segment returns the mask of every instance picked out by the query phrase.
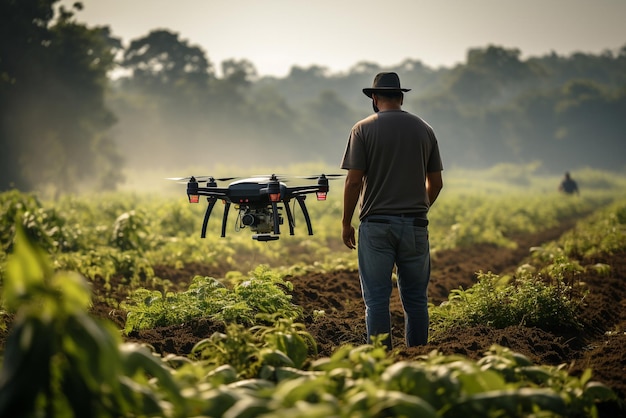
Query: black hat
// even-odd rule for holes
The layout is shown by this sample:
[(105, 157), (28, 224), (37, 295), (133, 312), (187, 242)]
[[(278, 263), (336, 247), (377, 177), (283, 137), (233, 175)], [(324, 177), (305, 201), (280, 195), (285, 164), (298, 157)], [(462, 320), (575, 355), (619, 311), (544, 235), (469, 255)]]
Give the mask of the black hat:
[(371, 98), (373, 93), (378, 91), (395, 92), (407, 92), (412, 89), (401, 88), (400, 83), (399, 76), (394, 72), (381, 72), (375, 76), (373, 83), (372, 88), (364, 88), (363, 93), (367, 96)]

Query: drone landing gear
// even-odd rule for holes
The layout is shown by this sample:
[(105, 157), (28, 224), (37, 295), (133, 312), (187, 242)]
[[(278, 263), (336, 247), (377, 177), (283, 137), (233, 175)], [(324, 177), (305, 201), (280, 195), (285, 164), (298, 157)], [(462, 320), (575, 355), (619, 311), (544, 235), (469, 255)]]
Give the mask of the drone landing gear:
[(265, 234), (254, 234), (252, 237), (253, 239), (261, 242), (274, 241), (279, 239), (281, 237), (278, 235), (269, 234), (263, 233)]

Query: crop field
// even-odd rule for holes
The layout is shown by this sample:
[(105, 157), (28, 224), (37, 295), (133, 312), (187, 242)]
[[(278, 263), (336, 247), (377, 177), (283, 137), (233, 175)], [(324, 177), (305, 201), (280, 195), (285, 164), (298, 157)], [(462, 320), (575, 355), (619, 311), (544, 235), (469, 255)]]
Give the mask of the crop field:
[(52, 202), (13, 191), (0, 194), (0, 274), (2, 293), (0, 312), (0, 416), (75, 417), (203, 417), (416, 417), (610, 417), (626, 415), (626, 176), (586, 169), (575, 173), (581, 189), (580, 196), (563, 196), (556, 191), (559, 178), (536, 174), (534, 167), (506, 166), (483, 171), (446, 173), (444, 191), (429, 215), (433, 271), (429, 288), (430, 336), (426, 346), (406, 348), (403, 341), (404, 317), (396, 288), (392, 297), (393, 350), (386, 353), (380, 342), (365, 344), (365, 326), (356, 255), (341, 244), (342, 180), (332, 183), (327, 202), (307, 201), (315, 234), (310, 237), (297, 209), (295, 236), (284, 232), (277, 242), (256, 242), (246, 228), (236, 231), (234, 216), (225, 238), (220, 238), (220, 207), (209, 224), (205, 240), (200, 238), (204, 205), (189, 205), (181, 185), (165, 187), (158, 193), (121, 192), (113, 194), (67, 196)]

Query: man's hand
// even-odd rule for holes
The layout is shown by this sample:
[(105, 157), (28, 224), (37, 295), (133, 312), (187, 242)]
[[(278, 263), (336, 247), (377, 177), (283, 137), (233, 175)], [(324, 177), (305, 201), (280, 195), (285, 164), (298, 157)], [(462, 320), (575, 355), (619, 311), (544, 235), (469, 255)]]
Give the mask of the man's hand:
[(343, 241), (346, 246), (351, 249), (356, 249), (356, 247), (355, 228), (351, 225), (343, 225), (342, 231), (342, 235)]

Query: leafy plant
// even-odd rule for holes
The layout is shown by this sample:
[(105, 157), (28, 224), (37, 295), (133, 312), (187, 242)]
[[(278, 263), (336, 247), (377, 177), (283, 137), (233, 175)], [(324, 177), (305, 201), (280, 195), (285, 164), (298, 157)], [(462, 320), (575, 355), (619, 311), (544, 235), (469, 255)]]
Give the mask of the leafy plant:
[(301, 317), (301, 309), (291, 303), (291, 296), (284, 291), (290, 289), (291, 283), (284, 281), (282, 277), (265, 266), (260, 266), (252, 272), (252, 277), (246, 279), (238, 278), (231, 289), (215, 278), (196, 276), (186, 292), (163, 292), (140, 289), (133, 292), (123, 307), (128, 313), (125, 329), (127, 333), (135, 330), (182, 323), (194, 318), (208, 317), (218, 321), (235, 322), (251, 325), (256, 323), (259, 314), (279, 315), (289, 319)]
[(145, 242), (147, 234), (147, 230), (142, 217), (137, 211), (132, 210), (118, 216), (113, 226), (111, 242), (114, 246), (122, 250), (143, 250), (147, 244)]
[(430, 313), (433, 332), (461, 325), (488, 325), (497, 328), (502, 328), (512, 325), (536, 326), (548, 330), (559, 327), (567, 327), (575, 329), (580, 326), (577, 317), (582, 301), (582, 293), (574, 292), (571, 285), (564, 283), (562, 278), (555, 277), (556, 285), (548, 283), (539, 276), (524, 272), (511, 283), (508, 278), (491, 273), (480, 272), (477, 276), (477, 283), (465, 290), (461, 289), (452, 290), (447, 301), (438, 306), (431, 306)]
[(17, 226), (15, 252), (9, 258), (3, 296), (5, 307), (16, 314), (6, 343), (0, 379), (0, 416), (88, 416), (117, 417), (132, 414), (165, 416), (170, 405), (177, 414), (184, 414), (185, 405), (170, 372), (147, 349), (133, 345), (122, 345), (117, 330), (109, 323), (97, 321), (86, 313), (90, 302), (87, 282), (77, 273), (54, 273), (44, 253), (33, 245), (22, 228)]
[(27, 235), (36, 242), (38, 246), (49, 252), (64, 251), (71, 251), (77, 248), (79, 238), (78, 233), (67, 226), (65, 221), (54, 208), (44, 208), (39, 200), (33, 194), (24, 194), (14, 190), (0, 193), (0, 249), (7, 252), (12, 249), (16, 233), (16, 225), (20, 224)]
[[(262, 325), (254, 327), (250, 330), (268, 346), (281, 352), (291, 359), (293, 367), (302, 368), (310, 355), (317, 355), (317, 344), (311, 335), (307, 332), (304, 324), (298, 323), (294, 323), (291, 318), (285, 318), (275, 314), (273, 315), (268, 315), (264, 318), (265, 322), (274, 324), (270, 326)], [(258, 315), (263, 318), (262, 314)]]

